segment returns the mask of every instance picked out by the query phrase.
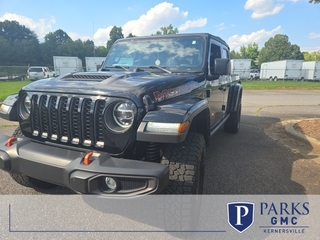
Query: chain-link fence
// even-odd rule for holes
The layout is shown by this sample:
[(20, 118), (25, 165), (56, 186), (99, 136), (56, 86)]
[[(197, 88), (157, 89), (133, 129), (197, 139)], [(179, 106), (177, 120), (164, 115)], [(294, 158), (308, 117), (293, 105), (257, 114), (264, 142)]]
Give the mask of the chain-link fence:
[[(25, 66), (0, 66), (0, 81), (13, 80), (20, 80), (20, 81), (28, 79), (27, 78), (27, 71), (29, 66), (27, 65)], [(50, 70), (53, 70), (53, 66), (47, 66), (45, 67), (49, 67)]]

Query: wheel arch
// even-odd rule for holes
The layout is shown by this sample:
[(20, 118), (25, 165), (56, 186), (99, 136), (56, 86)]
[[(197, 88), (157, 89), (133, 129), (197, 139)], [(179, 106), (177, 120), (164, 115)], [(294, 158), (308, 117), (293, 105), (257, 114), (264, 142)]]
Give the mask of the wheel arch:
[[(206, 144), (210, 144), (210, 113), (207, 100), (197, 97), (191, 97), (186, 102), (182, 101), (176, 103), (172, 103), (165, 105), (159, 106), (159, 110), (153, 111), (148, 112), (141, 122), (137, 132), (137, 140), (139, 141), (171, 143), (179, 143), (184, 141), (189, 131), (190, 132), (197, 132), (202, 134), (205, 138)], [(149, 122), (168, 123), (180, 123), (190, 122), (187, 130), (182, 133), (161, 132), (157, 132), (147, 131), (147, 126)]]
[(193, 118), (189, 129), (189, 132), (194, 132), (199, 133), (203, 135), (206, 143), (206, 146), (210, 146), (210, 138), (211, 140), (210, 133), (210, 112), (208, 108), (206, 108), (198, 114)]

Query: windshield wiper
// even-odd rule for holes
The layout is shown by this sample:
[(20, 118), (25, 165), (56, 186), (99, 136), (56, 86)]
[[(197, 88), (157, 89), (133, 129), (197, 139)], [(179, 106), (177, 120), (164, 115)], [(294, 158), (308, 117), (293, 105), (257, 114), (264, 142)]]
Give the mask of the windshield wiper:
[(149, 68), (154, 69), (159, 69), (170, 74), (172, 74), (172, 72), (168, 70), (166, 70), (166, 69), (159, 66), (149, 66)]
[(120, 68), (126, 71), (130, 71), (129, 70), (128, 68), (130, 67), (126, 67), (119, 65), (115, 65), (113, 66), (109, 66), (102, 68), (101, 67), (101, 71), (110, 71), (109, 67), (110, 68)]
[(202, 74), (205, 72), (201, 71), (193, 71), (188, 70), (184, 71), (174, 71), (174, 73), (188, 73), (199, 74), (203, 73)]

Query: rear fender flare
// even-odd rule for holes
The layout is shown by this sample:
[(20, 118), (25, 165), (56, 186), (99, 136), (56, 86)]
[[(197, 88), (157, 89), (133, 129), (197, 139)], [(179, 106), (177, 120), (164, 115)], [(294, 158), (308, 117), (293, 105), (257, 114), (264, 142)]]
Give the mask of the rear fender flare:
[(228, 93), (228, 99), (226, 111), (227, 113), (236, 112), (239, 105), (240, 102), (241, 104), (242, 92), (242, 85), (239, 83), (235, 84), (230, 86)]

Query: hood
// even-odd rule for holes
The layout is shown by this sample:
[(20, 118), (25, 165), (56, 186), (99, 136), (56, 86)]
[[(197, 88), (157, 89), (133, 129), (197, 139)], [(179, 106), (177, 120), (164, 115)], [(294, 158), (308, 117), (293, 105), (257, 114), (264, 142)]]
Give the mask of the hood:
[(27, 91), (40, 92), (51, 92), (64, 94), (95, 95), (114, 97), (128, 98), (134, 101), (139, 105), (142, 104), (142, 100), (145, 95), (148, 95), (154, 102), (158, 102), (190, 92), (199, 87), (199, 83), (203, 81), (205, 75), (197, 73), (175, 74), (177, 73), (167, 74), (158, 74), (147, 72), (78, 72), (55, 78), (45, 79), (36, 81), (22, 88)]

